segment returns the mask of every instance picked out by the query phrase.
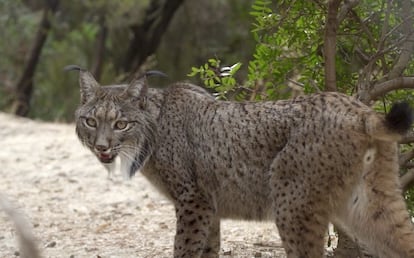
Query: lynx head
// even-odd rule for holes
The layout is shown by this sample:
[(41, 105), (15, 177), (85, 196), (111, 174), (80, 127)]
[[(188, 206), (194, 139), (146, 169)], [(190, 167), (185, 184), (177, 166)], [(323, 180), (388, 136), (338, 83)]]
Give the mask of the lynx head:
[(154, 119), (147, 110), (146, 97), (148, 87), (147, 84), (146, 76), (134, 79), (129, 85), (118, 85), (100, 86), (91, 73), (76, 66), (67, 66), (65, 70), (79, 70), (80, 74), (79, 80), (80, 88), (80, 105), (76, 111), (76, 131), (78, 136), (82, 143), (90, 149), (104, 166), (111, 172), (114, 168), (114, 161), (117, 156), (120, 156), (122, 173), (128, 178), (134, 175), (136, 171), (142, 168), (151, 155), (155, 140), (156, 129)]

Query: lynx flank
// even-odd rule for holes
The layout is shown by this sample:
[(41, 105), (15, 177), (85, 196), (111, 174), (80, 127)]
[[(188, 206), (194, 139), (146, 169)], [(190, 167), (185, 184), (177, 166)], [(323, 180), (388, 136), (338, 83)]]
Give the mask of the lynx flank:
[(337, 93), (324, 93), (283, 101), (258, 103), (217, 101), (201, 88), (185, 83), (177, 83), (164, 90), (148, 88), (145, 76), (126, 85), (100, 86), (89, 72), (74, 66), (69, 66), (67, 70), (80, 70), (81, 103), (76, 112), (76, 130), (80, 139), (108, 169), (112, 170), (114, 158), (120, 155), (122, 171), (129, 177), (134, 175), (138, 170), (175, 204), (177, 223), (173, 257), (218, 257), (220, 242), (220, 218), (255, 220), (270, 220), (276, 223), (288, 257), (305, 257), (318, 258), (324, 255), (324, 234), (330, 221), (360, 241), (373, 253), (383, 258), (414, 257), (414, 230), (401, 193), (398, 172), (397, 140), (411, 127), (412, 115), (409, 106), (405, 104), (394, 105), (387, 117), (379, 114), (351, 97)]

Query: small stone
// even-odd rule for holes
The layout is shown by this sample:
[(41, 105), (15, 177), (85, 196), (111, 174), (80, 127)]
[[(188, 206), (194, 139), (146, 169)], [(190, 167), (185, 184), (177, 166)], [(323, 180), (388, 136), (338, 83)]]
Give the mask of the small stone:
[(262, 257), (262, 253), (260, 252), (256, 252), (254, 255), (255, 258), (257, 258)]
[(19, 251), (15, 251), (14, 254), (14, 256), (20, 256), (20, 252)]
[(168, 225), (166, 223), (162, 222), (160, 224), (159, 222), (159, 227), (162, 229), (168, 229)]
[(231, 255), (232, 253), (233, 252), (229, 249), (224, 249), (223, 251), (223, 255)]
[(46, 248), (52, 248), (56, 246), (57, 245), (56, 241), (53, 241), (49, 243), (46, 245)]

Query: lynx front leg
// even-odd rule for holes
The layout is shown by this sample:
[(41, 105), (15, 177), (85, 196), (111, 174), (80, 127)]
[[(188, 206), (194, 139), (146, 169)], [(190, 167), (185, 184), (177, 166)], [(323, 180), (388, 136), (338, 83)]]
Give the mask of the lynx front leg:
[(194, 194), (189, 194), (187, 198), (181, 198), (181, 201), (176, 201), (177, 232), (176, 230), (174, 249), (174, 257), (179, 258), (218, 257), (218, 247), (216, 242), (218, 241), (215, 236), (217, 236), (218, 229), (215, 224), (217, 220), (215, 216), (215, 211), (212, 205), (202, 197), (194, 197)]

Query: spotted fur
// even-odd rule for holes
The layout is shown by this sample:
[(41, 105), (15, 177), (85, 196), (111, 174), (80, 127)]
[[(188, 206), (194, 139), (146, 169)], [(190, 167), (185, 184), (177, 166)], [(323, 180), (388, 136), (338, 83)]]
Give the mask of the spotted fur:
[(400, 190), (397, 141), (412, 122), (407, 114), (411, 114), (407, 108), (397, 107), (387, 119), (353, 98), (339, 93), (323, 93), (275, 102), (233, 102), (216, 100), (199, 87), (184, 83), (177, 83), (164, 90), (147, 88), (145, 77), (138, 79), (127, 85), (100, 86), (87, 71), (80, 70), (81, 104), (76, 112), (77, 132), (80, 139), (104, 164), (112, 164), (114, 157), (121, 156), (122, 170), (130, 177), (138, 170), (175, 204), (177, 223), (173, 257), (217, 257), (220, 249), (220, 219), (270, 220), (276, 223), (288, 257), (324, 257), (324, 234), (330, 221), (364, 244), (372, 253), (382, 258), (391, 257), (414, 257), (414, 231)]

